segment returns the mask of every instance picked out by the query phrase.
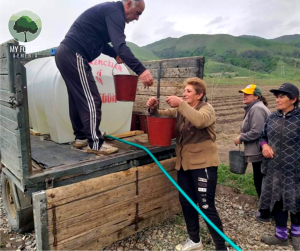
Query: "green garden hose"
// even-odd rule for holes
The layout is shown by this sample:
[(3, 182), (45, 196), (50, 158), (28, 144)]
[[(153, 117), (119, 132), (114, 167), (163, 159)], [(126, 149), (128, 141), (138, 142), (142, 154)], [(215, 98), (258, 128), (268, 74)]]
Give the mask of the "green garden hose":
[(239, 247), (230, 239), (220, 230), (213, 224), (210, 220), (200, 209), (189, 197), (180, 187), (176, 182), (168, 173), (159, 162), (156, 158), (146, 147), (127, 141), (120, 139), (110, 135), (106, 135), (106, 137), (113, 139), (132, 146), (142, 149), (147, 152), (150, 156), (155, 162), (161, 170), (176, 188), (189, 202), (195, 209), (211, 227), (227, 242), (236, 250), (238, 251), (242, 251), (243, 250)]

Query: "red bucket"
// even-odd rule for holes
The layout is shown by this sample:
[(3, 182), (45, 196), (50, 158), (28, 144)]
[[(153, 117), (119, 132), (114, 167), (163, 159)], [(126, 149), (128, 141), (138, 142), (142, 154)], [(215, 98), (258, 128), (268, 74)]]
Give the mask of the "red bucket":
[(174, 130), (174, 127), (176, 123), (176, 118), (164, 117), (149, 116), (147, 117), (148, 125), (148, 129), (149, 143), (154, 146), (168, 146), (170, 145)]
[(138, 115), (140, 128), (143, 132), (144, 130), (144, 133), (148, 133), (147, 117), (147, 116), (143, 114), (140, 114)]
[(134, 102), (135, 100), (137, 87), (138, 81), (138, 76), (132, 75), (113, 75), (114, 79), (115, 91), (116, 95), (116, 99), (119, 101), (129, 101)]
[(130, 129), (131, 131), (138, 130), (138, 113), (134, 112), (132, 114), (131, 127)]

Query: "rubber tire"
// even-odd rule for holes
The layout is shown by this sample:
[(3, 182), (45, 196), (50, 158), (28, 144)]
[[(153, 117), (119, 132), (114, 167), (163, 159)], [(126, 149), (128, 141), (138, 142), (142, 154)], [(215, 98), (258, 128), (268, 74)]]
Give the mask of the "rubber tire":
[[(11, 226), (11, 229), (19, 233), (23, 233), (27, 231), (34, 229), (33, 214), (32, 199), (27, 196), (25, 196), (23, 192), (17, 188), (13, 182), (2, 172), (1, 173), (1, 185), (3, 204), (5, 210), (9, 225)], [(9, 199), (7, 196), (6, 185), (8, 181), (10, 185), (10, 190), (13, 191), (13, 187), (14, 185), (18, 195), (17, 199), (15, 195), (13, 195), (13, 201), (19, 200), (20, 205), (21, 207), (20, 209), (16, 208), (16, 207), (15, 203), (14, 205), (16, 212), (15, 218), (12, 214), (10, 210), (9, 203)]]

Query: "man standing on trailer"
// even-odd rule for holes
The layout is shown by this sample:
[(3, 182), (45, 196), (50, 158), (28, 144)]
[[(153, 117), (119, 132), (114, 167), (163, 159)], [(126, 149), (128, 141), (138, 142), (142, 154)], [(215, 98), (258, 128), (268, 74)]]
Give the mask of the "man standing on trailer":
[[(88, 146), (88, 152), (98, 154), (110, 154), (118, 151), (118, 148), (112, 146), (104, 142), (103, 137), (99, 129), (101, 118), (101, 106), (102, 102), (89, 64), (102, 53), (116, 59), (117, 63), (124, 63), (138, 75), (145, 87), (153, 85), (153, 78), (151, 74), (133, 54), (126, 44), (124, 31), (126, 23), (139, 19), (145, 8), (144, 0), (122, 0), (124, 1), (102, 3), (94, 6), (84, 12), (76, 19), (58, 48), (55, 56), (56, 64), (66, 84), (69, 98), (69, 109), (70, 117), (75, 137), (74, 147), (79, 148)], [(112, 46), (108, 45), (111, 41)]]

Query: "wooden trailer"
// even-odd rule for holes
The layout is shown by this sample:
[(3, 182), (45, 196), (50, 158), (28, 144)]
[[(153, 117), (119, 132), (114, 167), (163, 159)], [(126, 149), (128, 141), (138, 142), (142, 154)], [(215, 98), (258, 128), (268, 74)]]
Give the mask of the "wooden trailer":
[[(71, 144), (58, 144), (54, 142), (46, 135), (30, 134), (26, 74), (25, 63), (36, 58), (33, 54), (29, 59), (15, 40), (0, 45), (0, 75), (1, 79), (0, 94), (0, 124), (1, 184), (4, 205), (10, 226), (16, 231), (23, 232), (35, 228), (38, 250), (70, 250), (74, 249), (97, 250), (153, 224), (164, 220), (180, 211), (178, 192), (161, 172), (147, 153), (137, 148), (113, 141), (109, 142), (119, 147), (119, 152), (109, 156), (97, 156), (78, 150), (72, 149)], [(200, 57), (191, 58), (144, 62), (156, 78), (155, 85), (147, 91), (139, 87), (136, 103), (134, 107), (135, 111), (145, 110), (145, 100), (150, 96), (159, 94), (164, 107), (163, 96), (175, 94), (180, 94), (179, 88), (184, 78), (192, 76), (203, 76), (204, 58)], [(171, 175), (176, 179), (174, 141), (167, 147), (155, 147), (149, 145), (147, 135), (143, 134), (125, 139), (145, 146), (152, 152)]]

